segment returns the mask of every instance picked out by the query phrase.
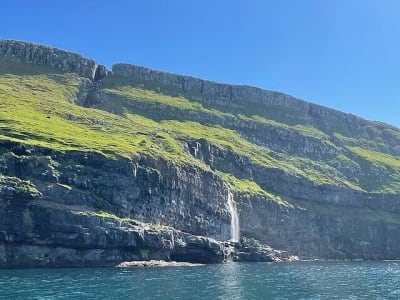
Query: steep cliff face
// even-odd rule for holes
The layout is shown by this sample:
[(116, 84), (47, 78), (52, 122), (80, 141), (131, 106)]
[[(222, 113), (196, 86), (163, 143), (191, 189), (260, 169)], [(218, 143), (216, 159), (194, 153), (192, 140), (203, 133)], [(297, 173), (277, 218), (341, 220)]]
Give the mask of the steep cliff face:
[[(192, 77), (173, 74), (153, 70), (143, 67), (125, 64), (115, 64), (112, 68), (113, 75), (129, 78), (132, 84), (141, 85), (168, 94), (184, 96), (194, 101), (198, 101), (207, 107), (218, 109), (222, 111), (247, 115), (257, 115), (267, 117), (267, 119), (292, 125), (308, 125), (316, 128), (327, 134), (335, 133), (345, 136), (351, 136), (373, 140), (382, 139), (382, 144), (392, 146), (381, 148), (400, 155), (399, 141), (398, 130), (390, 125), (368, 121), (359, 117), (315, 104), (307, 102), (279, 92), (263, 90), (255, 87), (224, 84), (200, 79)], [(262, 136), (269, 127), (257, 128), (258, 134)], [(277, 142), (279, 134), (273, 137), (273, 142)], [(293, 143), (287, 143), (286, 147), (291, 147)], [(252, 125), (241, 125), (248, 128)], [(283, 144), (277, 147), (285, 147)]]
[(146, 223), (167, 224), (179, 229), (189, 230), (198, 235), (206, 235), (219, 240), (228, 240), (230, 231), (229, 224), (230, 217), (226, 206), (227, 188), (221, 179), (211, 172), (191, 166), (183, 166), (179, 167), (161, 159), (149, 157), (136, 157), (132, 160), (124, 158), (108, 159), (99, 154), (74, 151), (64, 153), (45, 149), (38, 147), (32, 147), (6, 142), (2, 142), (0, 146), (11, 151), (2, 155), (0, 166), (0, 171), (5, 178), (16, 178), (30, 182), (40, 191), (40, 199), (54, 203), (90, 207), (108, 212), (121, 217), (129, 217)]
[[(255, 238), (278, 249), (284, 249), (290, 253), (296, 254), (303, 258), (362, 259), (381, 259), (398, 257), (400, 244), (398, 236), (400, 228), (399, 215), (400, 209), (398, 196), (385, 194), (369, 193), (340, 186), (317, 185), (304, 179), (294, 177), (275, 169), (261, 168), (242, 157), (216, 149), (205, 140), (192, 141), (191, 148), (198, 150), (192, 152), (197, 158), (226, 174), (232, 174), (238, 178), (250, 178), (260, 185), (257, 189), (241, 187), (242, 182), (238, 181), (232, 183), (236, 191), (235, 198), (239, 206), (241, 231), (244, 236)], [(271, 191), (275, 194), (266, 194), (262, 191)], [(275, 201), (278, 194), (281, 201)]]
[[(0, 266), (110, 265), (125, 260), (154, 259), (174, 259), (201, 262), (219, 262), (232, 256), (238, 260), (265, 260), (286, 259), (290, 254), (305, 258), (333, 258), (400, 259), (400, 130), (389, 125), (366, 120), (294, 98), (284, 94), (246, 86), (234, 86), (122, 64), (114, 65), (111, 73), (95, 62), (79, 55), (41, 45), (12, 41), (0, 41)], [(223, 242), (230, 239), (231, 215), (227, 200), (231, 191), (237, 207), (243, 245)], [(248, 238), (253, 238), (280, 251), (255, 242)]]
[(67, 72), (75, 73), (79, 76), (93, 80), (98, 80), (107, 75), (107, 71), (105, 67), (96, 63), (94, 60), (86, 58), (78, 54), (73, 53), (42, 45), (11, 40), (0, 40), (0, 58), (7, 59), (14, 61), (56, 68), (62, 71)]

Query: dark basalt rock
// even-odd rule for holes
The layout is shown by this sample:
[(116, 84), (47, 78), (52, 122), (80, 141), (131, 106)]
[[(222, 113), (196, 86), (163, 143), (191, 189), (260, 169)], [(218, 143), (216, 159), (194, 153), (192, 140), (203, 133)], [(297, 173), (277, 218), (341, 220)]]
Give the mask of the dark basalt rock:
[[(278, 251), (274, 249), (269, 246), (263, 244), (257, 240), (250, 238), (245, 237), (238, 243), (234, 245), (235, 249), (233, 259), (234, 261), (243, 262), (270, 262), (284, 260), (289, 260), (289, 255), (284, 251)], [(293, 261), (297, 258), (292, 258)]]
[(78, 211), (71, 207), (59, 206), (52, 203), (37, 203), (22, 207), (11, 204), (4, 209), (5, 214), (1, 213), (0, 250), (0, 267), (50, 267), (73, 266), (105, 266), (116, 265), (124, 261), (155, 260), (172, 260), (196, 263), (218, 263), (224, 260), (222, 245), (218, 242), (209, 238), (196, 236), (176, 230), (170, 227), (154, 226), (137, 222), (106, 217), (97, 215), (89, 211)]

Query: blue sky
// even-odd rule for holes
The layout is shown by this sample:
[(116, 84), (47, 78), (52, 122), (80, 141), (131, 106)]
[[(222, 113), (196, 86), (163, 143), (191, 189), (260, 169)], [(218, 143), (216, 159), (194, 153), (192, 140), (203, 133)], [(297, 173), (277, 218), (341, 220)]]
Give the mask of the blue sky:
[(115, 62), (125, 62), (227, 83), (246, 84), (284, 92), (306, 100), (334, 108), (370, 119), (383, 121), (400, 127), (398, 115), (400, 108), (400, 1), (394, 0), (232, 0), (125, 0), (103, 1), (99, 0), (27, 1), (3, 1), (0, 22), (0, 38), (24, 40), (47, 44), (86, 55), (109, 67)]

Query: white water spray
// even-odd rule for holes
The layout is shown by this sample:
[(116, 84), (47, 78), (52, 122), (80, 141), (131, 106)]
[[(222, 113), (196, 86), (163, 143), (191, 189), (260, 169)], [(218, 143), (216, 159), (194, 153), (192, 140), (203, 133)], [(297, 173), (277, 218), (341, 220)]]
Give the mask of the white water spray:
[(228, 195), (227, 202), (228, 206), (231, 216), (231, 241), (234, 242), (239, 242), (240, 236), (240, 230), (238, 214), (235, 201), (234, 202), (233, 195), (229, 189), (228, 190)]

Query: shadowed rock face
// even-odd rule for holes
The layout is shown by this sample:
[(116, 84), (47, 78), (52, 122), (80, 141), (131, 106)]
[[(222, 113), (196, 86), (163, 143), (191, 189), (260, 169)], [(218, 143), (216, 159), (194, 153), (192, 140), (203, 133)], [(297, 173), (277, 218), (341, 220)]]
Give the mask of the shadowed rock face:
[(123, 261), (144, 260), (167, 260), (186, 261), (196, 263), (221, 263), (225, 258), (222, 245), (214, 239), (196, 236), (176, 230), (170, 227), (156, 227), (146, 224), (108, 217), (101, 217), (88, 211), (76, 210), (71, 206), (58, 206), (51, 203), (37, 205), (32, 203), (26, 206), (10, 204), (3, 209), (13, 213), (2, 214), (0, 238), (0, 267), (50, 267), (73, 266), (114, 266)]
[[(195, 263), (219, 263), (233, 258), (238, 261), (264, 261), (287, 260), (287, 254), (262, 245), (243, 251), (243, 247), (235, 249), (218, 240), (229, 240), (229, 218), (223, 195), (218, 195), (223, 190), (216, 177), (202, 188), (195, 182), (187, 182), (190, 173), (195, 173), (203, 183), (207, 183), (207, 174), (201, 174), (200, 170), (168, 170), (170, 166), (143, 158), (135, 163), (124, 160), (110, 161), (97, 154), (75, 152), (64, 154), (37, 147), (28, 148), (17, 144), (0, 144), (13, 151), (2, 158), (0, 170), (3, 176), (0, 182), (0, 267), (50, 267), (73, 266), (113, 266), (125, 261), (149, 260), (184, 261)], [(109, 201), (99, 202), (100, 197)], [(202, 201), (213, 197), (213, 201)], [(80, 171), (75, 169), (80, 164)], [(106, 210), (110, 213), (97, 212)], [(159, 224), (142, 223), (141, 221)], [(164, 226), (159, 223), (175, 226)], [(70, 189), (70, 184), (76, 188)], [(116, 217), (113, 213), (123, 217)]]
[[(10, 139), (0, 140), (0, 267), (114, 265), (123, 261), (160, 259), (206, 263), (221, 262), (228, 259), (240, 261), (264, 261), (287, 260), (294, 254), (304, 258), (362, 259), (400, 259), (400, 202), (398, 194), (371, 192), (344, 185), (318, 184), (309, 178), (268, 165), (257, 164), (253, 158), (228, 147), (224, 148), (205, 138), (179, 137), (179, 147), (190, 159), (190, 163), (170, 160), (149, 151), (127, 157), (108, 157), (100, 153), (75, 150), (61, 151)], [(72, 53), (45, 46), (17, 41), (0, 40), (0, 60), (27, 63), (31, 66), (44, 66), (79, 75), (79, 91), (70, 103), (113, 113), (102, 104), (116, 100), (128, 103), (123, 109), (156, 120), (182, 120), (223, 127), (238, 132), (245, 140), (280, 154), (321, 162), (325, 160), (333, 161), (340, 155), (350, 155), (347, 147), (354, 145), (334, 134), (348, 137), (380, 140), (372, 149), (397, 158), (400, 153), (398, 129), (303, 101), (281, 93), (245, 86), (235, 86), (123, 64), (115, 64), (111, 73), (94, 61)], [(127, 81), (134, 87), (145, 87), (164, 95), (183, 96), (210, 109), (216, 109), (227, 114), (212, 114), (204, 109), (194, 112), (144, 101), (140, 98), (112, 98), (103, 90), (106, 79)], [(232, 189), (237, 207), (242, 240), (238, 243), (223, 242), (230, 239), (231, 214), (228, 205), (228, 184), (222, 173), (255, 183), (263, 190), (278, 195), (285, 203), (274, 200), (272, 196)], [(360, 160), (358, 165), (344, 163), (328, 165), (347, 178), (370, 178), (383, 181), (392, 175), (389, 167)], [(272, 120), (285, 120), (287, 126), (256, 122), (253, 118), (237, 119), (241, 112), (264, 115)], [(311, 125), (323, 132), (324, 139), (290, 129), (292, 125)], [(152, 139), (166, 138), (151, 131)], [(0, 131), (4, 135), (14, 137), (14, 132)], [(21, 133), (36, 137), (28, 129)], [(73, 115), (67, 120), (77, 120)]]
[[(226, 201), (226, 188), (221, 180), (212, 173), (189, 166), (179, 168), (161, 159), (154, 160), (150, 157), (138, 157), (132, 161), (122, 158), (112, 160), (95, 153), (88, 153), (76, 151), (64, 153), (49, 151), (40, 147), (25, 147), (17, 144), (0, 142), (1, 145), (13, 151), (3, 156), (0, 165), (0, 174), (12, 179), (3, 182), (10, 188), (4, 188), (4, 193), (9, 192), (10, 201), (23, 197), (29, 202), (28, 194), (15, 195), (16, 192), (31, 191), (36, 198), (54, 203), (91, 207), (96, 210), (107, 211), (123, 218), (128, 217), (142, 222), (168, 225), (198, 235), (205, 235), (220, 240), (228, 240), (230, 236), (230, 217)], [(28, 182), (35, 182), (38, 191)], [(19, 185), (23, 184), (23, 188), (14, 188)], [(66, 188), (73, 185), (73, 189)]]

